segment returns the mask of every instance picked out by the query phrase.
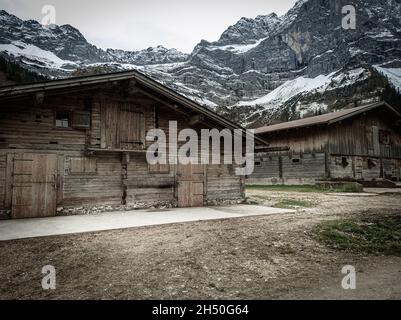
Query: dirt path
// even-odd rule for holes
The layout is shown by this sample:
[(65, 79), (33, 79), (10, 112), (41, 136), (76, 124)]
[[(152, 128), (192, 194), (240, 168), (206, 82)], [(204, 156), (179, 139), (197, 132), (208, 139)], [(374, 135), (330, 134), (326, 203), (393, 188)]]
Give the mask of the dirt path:
[[(310, 233), (312, 227), (320, 221), (359, 214), (401, 213), (401, 195), (385, 195), (364, 197), (317, 194), (281, 193), (252, 191), (250, 195), (259, 197), (259, 201), (273, 203), (283, 198), (304, 199), (313, 202), (314, 207), (305, 209), (299, 208), (296, 214), (278, 215), (138, 228), (123, 230), (0, 242), (0, 299), (26, 298), (79, 299), (133, 299), (138, 298), (185, 299), (265, 299), (342, 298), (346, 299), (365, 298), (401, 299), (401, 258), (357, 255), (331, 249), (315, 241)], [(357, 290), (351, 292), (341, 289), (341, 267), (351, 264), (357, 268)], [(41, 288), (41, 270), (44, 265), (53, 265), (56, 269), (57, 288), (53, 291), (46, 291)]]
[[(321, 278), (315, 285), (308, 288), (296, 289), (287, 295), (280, 297), (282, 299), (329, 299), (372, 300), (376, 299), (385, 300), (394, 299), (399, 300), (401, 297), (401, 258), (397, 257), (368, 257), (368, 258), (351, 261), (354, 265), (356, 269), (356, 288), (353, 290), (344, 290), (340, 284), (344, 275), (339, 272), (337, 277), (331, 278), (331, 277), (323, 282)], [(349, 261), (344, 261), (345, 265)]]

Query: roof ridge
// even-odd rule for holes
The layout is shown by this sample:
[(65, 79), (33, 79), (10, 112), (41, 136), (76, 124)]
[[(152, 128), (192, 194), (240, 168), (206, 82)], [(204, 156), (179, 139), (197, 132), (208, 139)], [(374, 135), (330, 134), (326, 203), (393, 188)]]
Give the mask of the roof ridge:
[(386, 102), (384, 101), (380, 101), (373, 103), (367, 104), (360, 106), (336, 111), (316, 116), (304, 118), (272, 125), (261, 127), (256, 129), (255, 133), (259, 134), (269, 132), (278, 131), (308, 126), (312, 126), (324, 124), (331, 124), (339, 121), (356, 115), (363, 111), (367, 111), (381, 106), (385, 106), (389, 108), (400, 116), (401, 114), (395, 109)]

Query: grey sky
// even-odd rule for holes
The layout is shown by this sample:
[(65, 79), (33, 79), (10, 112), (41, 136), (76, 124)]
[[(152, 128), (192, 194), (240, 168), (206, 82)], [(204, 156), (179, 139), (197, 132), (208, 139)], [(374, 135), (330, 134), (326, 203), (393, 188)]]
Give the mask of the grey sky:
[(223, 31), (242, 17), (256, 17), (257, 15), (275, 12), (279, 15), (284, 14), (295, 4), (296, 0), (167, 0), (116, 0), (112, 1), (98, 0), (0, 0), (0, 8), (25, 19), (31, 19), (42, 20), (41, 10), (44, 5), (49, 4), (56, 8), (57, 17), (56, 24), (70, 24), (78, 28), (89, 41), (102, 48), (112, 48), (130, 50), (137, 50), (161, 44), (166, 47), (174, 47), (184, 52), (191, 52), (194, 46), (202, 39), (213, 41), (217, 40)]

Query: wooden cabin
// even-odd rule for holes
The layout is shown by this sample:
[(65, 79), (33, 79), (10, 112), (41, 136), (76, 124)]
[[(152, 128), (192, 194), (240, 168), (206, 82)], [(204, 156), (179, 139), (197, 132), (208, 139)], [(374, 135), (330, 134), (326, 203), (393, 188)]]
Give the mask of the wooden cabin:
[(168, 206), (188, 207), (242, 201), (244, 196), (244, 178), (234, 174), (234, 165), (148, 165), (146, 158), (146, 148), (151, 144), (144, 139), (149, 129), (160, 128), (168, 134), (169, 120), (178, 121), (178, 130), (189, 128), (197, 130), (215, 128), (242, 129), (235, 124), (136, 71), (125, 72), (59, 80), (33, 84), (0, 87), (0, 211), (14, 218), (36, 217), (153, 207)]
[(255, 184), (313, 184), (320, 180), (336, 180), (368, 182), (382, 179), (401, 181), (401, 115), (398, 110), (384, 102), (380, 102), (327, 114), (269, 126), (257, 129), (255, 133), (269, 142), (271, 149), (287, 146), (287, 150), (267, 153), (259, 153), (255, 158), (255, 169), (253, 174), (248, 177), (248, 183)]

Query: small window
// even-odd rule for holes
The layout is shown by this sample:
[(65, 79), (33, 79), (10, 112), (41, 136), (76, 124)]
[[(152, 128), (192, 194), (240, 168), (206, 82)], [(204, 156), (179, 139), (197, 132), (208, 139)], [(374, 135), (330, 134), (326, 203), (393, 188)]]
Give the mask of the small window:
[(71, 128), (71, 117), (70, 112), (62, 111), (56, 111), (55, 116), (55, 126), (58, 128)]
[(376, 161), (370, 158), (368, 158), (367, 161), (367, 165), (368, 169), (372, 169), (376, 167), (377, 165)]
[(294, 158), (293, 160), (292, 158), (292, 163), (297, 164), (298, 164), (302, 161), (298, 158)]
[(349, 163), (347, 159), (347, 157), (342, 157), (341, 162), (342, 167), (344, 168), (348, 167)]
[(91, 119), (91, 113), (88, 111), (75, 111), (77, 112), (73, 112), (72, 126), (77, 129), (90, 129)]
[(70, 173), (73, 174), (93, 174), (97, 173), (97, 160), (94, 158), (84, 157), (86, 158), (71, 158), (70, 163)]
[(262, 162), (260, 161), (255, 161), (255, 167), (262, 167)]
[(389, 131), (381, 130), (379, 132), (379, 140), (380, 144), (385, 145), (390, 145), (391, 143), (391, 135)]

